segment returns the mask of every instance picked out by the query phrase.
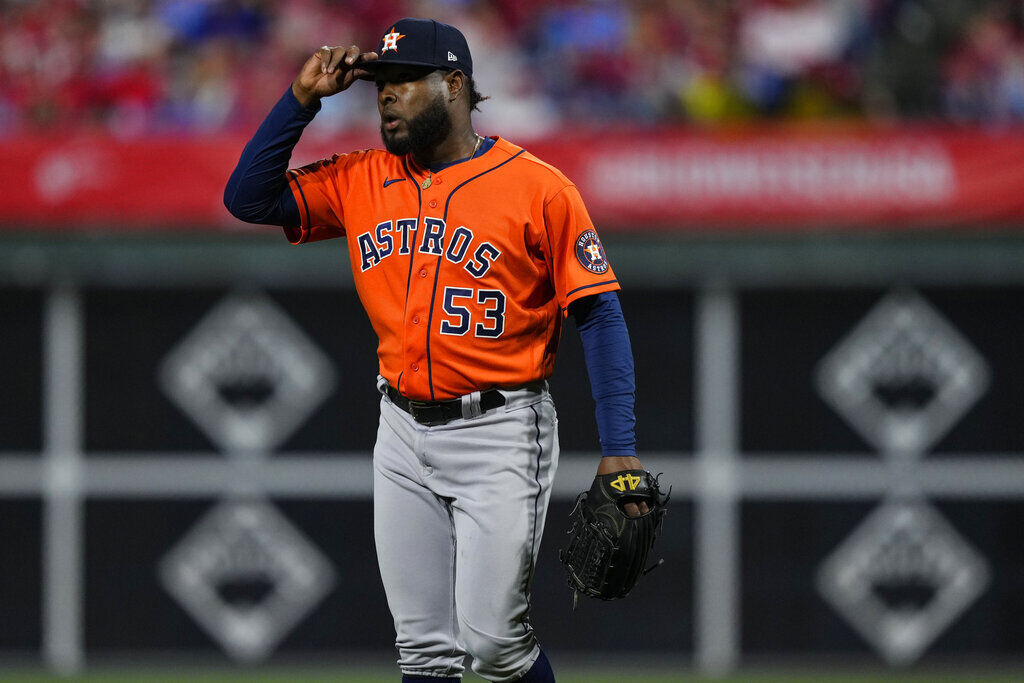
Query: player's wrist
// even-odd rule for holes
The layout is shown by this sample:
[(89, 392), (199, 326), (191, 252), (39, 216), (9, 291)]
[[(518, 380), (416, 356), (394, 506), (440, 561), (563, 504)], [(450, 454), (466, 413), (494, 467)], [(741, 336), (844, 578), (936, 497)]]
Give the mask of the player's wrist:
[(639, 469), (643, 468), (638, 458), (634, 455), (607, 455), (602, 457), (598, 469), (598, 474), (606, 474), (626, 470)]
[(305, 88), (300, 84), (297, 78), (292, 84), (292, 93), (296, 99), (303, 108), (308, 108), (314, 106), (319, 100), (321, 98), (311, 91)]

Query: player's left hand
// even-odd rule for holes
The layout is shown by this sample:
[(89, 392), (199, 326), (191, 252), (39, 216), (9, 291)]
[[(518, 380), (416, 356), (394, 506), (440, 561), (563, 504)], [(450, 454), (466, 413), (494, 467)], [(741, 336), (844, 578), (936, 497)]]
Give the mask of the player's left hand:
[[(643, 470), (640, 460), (636, 457), (626, 456), (606, 456), (601, 459), (597, 472), (598, 475), (608, 474), (626, 470)], [(646, 502), (641, 501), (639, 504), (631, 502), (623, 505), (624, 512), (632, 517), (636, 517), (642, 514), (649, 512), (649, 508)]]
[(639, 467), (639, 461), (634, 457), (605, 457), (589, 490), (579, 494), (571, 514), (567, 546), (559, 551), (559, 557), (565, 567), (569, 585), (578, 593), (607, 600), (626, 596), (642, 575), (654, 568), (647, 566), (647, 559), (657, 537), (670, 495), (661, 493), (658, 477)]

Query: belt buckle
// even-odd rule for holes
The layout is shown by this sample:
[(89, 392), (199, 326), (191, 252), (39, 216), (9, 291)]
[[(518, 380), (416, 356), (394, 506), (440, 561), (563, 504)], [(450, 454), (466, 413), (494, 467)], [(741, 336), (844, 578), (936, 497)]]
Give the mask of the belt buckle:
[(413, 418), (416, 421), (426, 426), (433, 426), (441, 423), (434, 419), (430, 419), (425, 417), (421, 419), (418, 413), (421, 410), (425, 411), (432, 406), (431, 402), (408, 399), (409, 413)]

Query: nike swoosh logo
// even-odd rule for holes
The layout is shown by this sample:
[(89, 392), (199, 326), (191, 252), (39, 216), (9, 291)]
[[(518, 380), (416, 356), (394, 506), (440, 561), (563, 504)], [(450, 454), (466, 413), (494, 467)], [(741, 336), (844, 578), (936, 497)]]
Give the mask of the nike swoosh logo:
[(383, 183), (383, 187), (387, 187), (391, 184), (403, 181), (405, 180), (405, 178), (393, 179), (387, 179), (387, 177)]

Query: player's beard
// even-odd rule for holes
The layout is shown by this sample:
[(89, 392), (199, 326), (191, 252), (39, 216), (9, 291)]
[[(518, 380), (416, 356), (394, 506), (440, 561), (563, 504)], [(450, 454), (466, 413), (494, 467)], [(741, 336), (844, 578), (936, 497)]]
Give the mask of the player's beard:
[(434, 149), (442, 143), (450, 134), (453, 128), (452, 120), (443, 95), (439, 95), (436, 99), (421, 112), (414, 117), (406, 121), (407, 132), (403, 137), (397, 137), (385, 130), (382, 121), (381, 128), (381, 134), (383, 142), (387, 151), (396, 155), (429, 151)]

